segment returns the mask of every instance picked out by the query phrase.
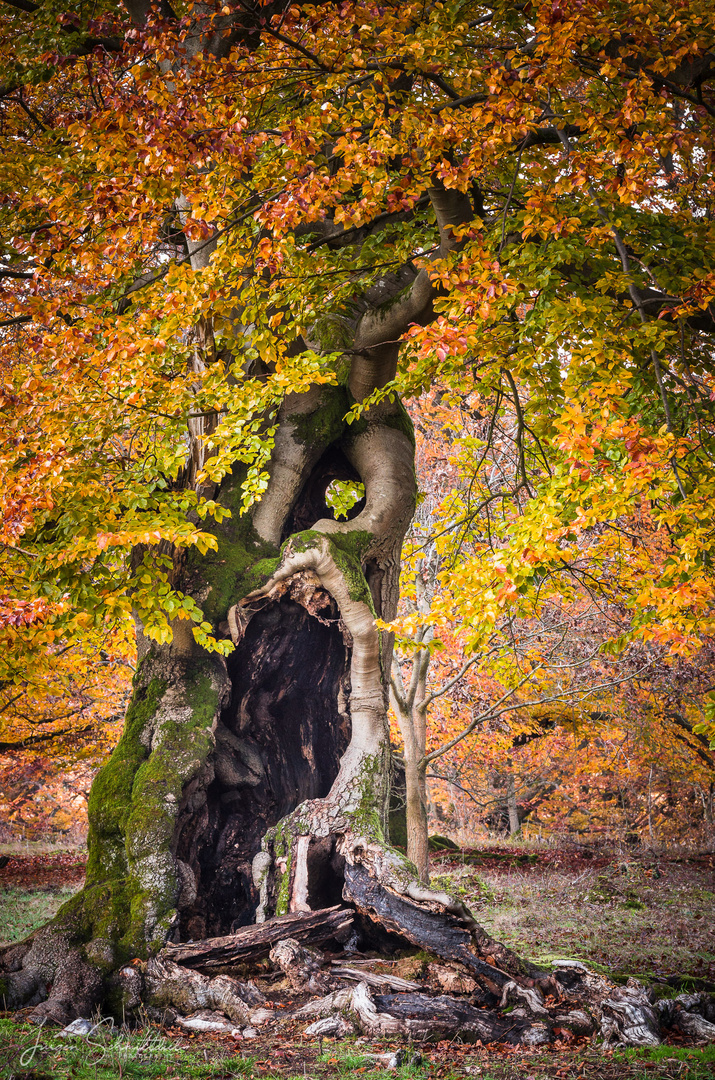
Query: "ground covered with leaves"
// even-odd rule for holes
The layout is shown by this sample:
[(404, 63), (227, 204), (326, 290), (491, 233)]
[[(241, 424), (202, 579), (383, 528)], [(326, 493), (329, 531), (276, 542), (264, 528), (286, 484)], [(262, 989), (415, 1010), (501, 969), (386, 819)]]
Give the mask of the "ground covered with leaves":
[(715, 1049), (667, 1046), (648, 1051), (634, 1050), (606, 1052), (587, 1045), (538, 1053), (503, 1047), (484, 1048), (450, 1042), (421, 1048), (403, 1047), (405, 1061), (401, 1064), (384, 1061), (386, 1045), (363, 1039), (335, 1042), (268, 1036), (247, 1046), (228, 1036), (173, 1036), (149, 1026), (136, 1032), (100, 1030), (88, 1039), (66, 1041), (51, 1033), (6, 1019), (0, 1021), (0, 1077), (16, 1080), (146, 1080), (162, 1077), (166, 1080), (235, 1080), (244, 1076), (248, 1080), (296, 1080), (359, 1075), (362, 1080), (451, 1080), (474, 1075), (482, 1080), (578, 1080), (584, 1076), (596, 1080), (705, 1080), (715, 1074)]
[(458, 894), (492, 935), (529, 958), (545, 963), (564, 956), (582, 960), (615, 977), (635, 976), (649, 982), (679, 980), (679, 985), (715, 982), (715, 923), (712, 917), (715, 900), (715, 854), (672, 855), (620, 853), (593, 853), (588, 849), (515, 852), (512, 847), (434, 860), (432, 883)]

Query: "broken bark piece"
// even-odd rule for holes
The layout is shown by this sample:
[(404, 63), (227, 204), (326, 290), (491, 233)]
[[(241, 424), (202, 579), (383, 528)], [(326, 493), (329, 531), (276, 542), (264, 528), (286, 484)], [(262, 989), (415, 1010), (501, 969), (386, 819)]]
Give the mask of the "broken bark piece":
[(179, 1015), (176, 1016), (175, 1023), (188, 1030), (200, 1033), (215, 1032), (237, 1035), (241, 1033), (241, 1028), (225, 1018), (226, 1017), (219, 1012), (206, 1009), (198, 1011), (187, 1017)]
[(545, 1007), (543, 995), (538, 987), (526, 988), (513, 981), (504, 985), (500, 1005), (502, 1009), (510, 1003), (516, 1003), (524, 1007), (532, 1015), (541, 1019), (548, 1019), (549, 1015)]
[(581, 962), (570, 960), (560, 960), (553, 963), (557, 970), (554, 976), (564, 991), (569, 1002), (579, 1009), (586, 1006), (599, 1023), (601, 1034), (607, 1044), (620, 1044), (634, 1046), (658, 1046), (662, 1040), (656, 1011), (649, 998), (645, 987), (637, 980), (631, 979), (626, 987), (621, 987), (601, 974), (591, 971)]
[(675, 1025), (682, 1033), (703, 1043), (715, 1042), (715, 1025), (702, 1017), (696, 1013), (688, 1012), (684, 1010), (680, 1010), (676, 1015), (675, 1020)]
[(584, 1010), (578, 1009), (574, 1009), (565, 1014), (559, 1014), (554, 1017), (554, 1020), (560, 1027), (571, 1030), (576, 1036), (589, 1036), (594, 1032), (596, 1025), (594, 1019)]
[(326, 976), (320, 974), (320, 968), (324, 958), (301, 946), (294, 938), (283, 938), (270, 950), (269, 960), (283, 972), (294, 990), (308, 990), (314, 993), (326, 993), (329, 989), (329, 981)]
[(434, 912), (386, 888), (358, 864), (352, 865), (346, 864), (343, 898), (355, 904), (358, 910), (388, 931), (402, 936), (412, 943), (444, 959), (456, 962), (468, 968), (482, 985), (493, 993), (500, 993), (504, 986), (513, 980), (513, 976), (477, 956), (471, 931), (464, 926), (456, 916), (446, 912)]
[(307, 1003), (292, 1014), (293, 1019), (299, 1019), (313, 1017), (321, 1018), (335, 1014), (349, 1008), (352, 998), (353, 988), (346, 988), (333, 992), (318, 1000)]
[(354, 1033), (355, 1029), (351, 1023), (341, 1016), (328, 1016), (314, 1022), (305, 1029), (304, 1035), (311, 1037), (324, 1037), (341, 1038)]
[(272, 947), (282, 939), (291, 938), (303, 944), (320, 944), (352, 926), (354, 914), (351, 910), (338, 905), (333, 907), (311, 912), (295, 912), (260, 923), (239, 928), (234, 934), (196, 942), (165, 946), (159, 956), (190, 968), (205, 969), (225, 968), (253, 962), (268, 956)]
[(487, 1043), (504, 1041), (512, 1044), (541, 1045), (551, 1041), (551, 1032), (548, 1024), (541, 1022), (534, 1023), (529, 1017), (501, 1016), (495, 1012), (477, 1009), (459, 1000), (446, 996), (431, 998), (423, 994), (374, 995), (374, 1005), (381, 1014), (387, 1014), (403, 1023), (403, 1029), (409, 1036), (430, 1041), (437, 1041), (458, 1036), (462, 1041)]
[[(472, 994), (477, 988), (478, 982), (463, 972), (448, 966), (431, 963), (428, 967), (428, 974), (437, 984), (443, 992), (450, 995), (457, 994)], [(394, 989), (417, 989), (416, 985), (412, 987), (403, 987)]]
[(703, 1042), (715, 1042), (715, 996), (701, 992), (694, 994), (681, 994), (673, 999), (664, 999), (657, 1002), (655, 1008), (662, 1025), (679, 1030), (685, 1035)]

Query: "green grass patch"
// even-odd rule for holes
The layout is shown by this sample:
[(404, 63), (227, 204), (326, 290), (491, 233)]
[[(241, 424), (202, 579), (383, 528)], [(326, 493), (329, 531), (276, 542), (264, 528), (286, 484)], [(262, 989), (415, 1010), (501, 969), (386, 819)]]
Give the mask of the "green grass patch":
[(33, 889), (13, 886), (0, 890), (0, 941), (7, 942), (20, 940), (52, 918), (59, 908), (64, 903), (78, 890), (79, 886), (69, 886), (61, 888), (44, 887)]
[(711, 872), (663, 861), (656, 877), (646, 864), (614, 864), (604, 869), (523, 868), (513, 867), (506, 872), (466, 866), (452, 867), (446, 874), (444, 867), (432, 878), (437, 886), (458, 895), (474, 912), (479, 922), (498, 940), (537, 962), (548, 963), (557, 957), (578, 959), (618, 980), (635, 974), (650, 981), (677, 973), (681, 980), (715, 981), (715, 924), (712, 919), (711, 891), (702, 879)]
[[(612, 1059), (615, 1065), (628, 1066), (630, 1076), (636, 1078), (658, 1075), (672, 1075), (689, 1080), (710, 1080), (715, 1074), (715, 1045), (702, 1048), (687, 1048), (664, 1045), (656, 1048), (624, 1048), (614, 1051)], [(654, 1074), (653, 1066), (660, 1067)]]
[(165, 1080), (235, 1080), (253, 1077), (253, 1059), (244, 1057), (238, 1052), (213, 1044), (187, 1049), (151, 1028), (137, 1033), (121, 1032), (111, 1035), (108, 1028), (102, 1028), (87, 1039), (60, 1039), (56, 1030), (40, 1029), (0, 1019), (0, 1076), (28, 1080), (149, 1080), (161, 1077)]

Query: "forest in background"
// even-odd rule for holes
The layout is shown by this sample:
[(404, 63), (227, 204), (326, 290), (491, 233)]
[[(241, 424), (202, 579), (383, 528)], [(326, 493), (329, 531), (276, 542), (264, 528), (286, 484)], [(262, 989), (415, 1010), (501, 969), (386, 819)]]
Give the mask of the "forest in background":
[[(263, 20), (272, 49), (260, 63), (285, 70), (274, 97), (248, 53), (192, 55), (192, 21), (200, 10), (230, 42), (241, 40), (231, 5), (158, 9), (140, 33), (143, 8), (128, 31), (113, 4), (69, 14), (58, 4), (3, 4), (8, 80), (2, 91), (6, 176), (2, 208), (3, 410), (9, 422), (3, 456), (0, 748), (3, 827), (8, 835), (82, 834), (91, 777), (118, 739), (135, 659), (128, 596), (159, 640), (173, 614), (207, 624), (153, 556), (130, 570), (128, 550), (154, 535), (177, 545), (209, 544), (205, 533), (186, 528), (178, 418), (185, 414), (207, 481), (223, 476), (232, 455), (247, 463), (245, 506), (264, 488), (273, 428), (260, 429), (287, 389), (343, 378), (334, 360), (356, 280), (374, 291), (385, 267), (426, 258), (441, 298), (403, 334), (399, 373), (386, 389), (402, 392), (416, 427), (419, 505), (403, 556), (396, 674), (408, 686), (415, 666), (427, 662), (429, 803), (432, 828), (474, 840), (486, 830), (701, 843), (712, 839), (713, 805), (710, 519), (712, 150), (708, 140), (711, 13), (699, 3), (586, 10), (574, 4), (439, 7), (426, 20), (406, 10), (370, 35), (360, 7), (336, 11), (337, 25), (353, 26), (353, 52), (337, 52), (330, 25), (292, 8)], [(245, 307), (269, 380), (247, 382), (240, 403), (227, 403), (214, 361), (236, 345), (231, 320), (242, 244), (268, 285), (262, 302)], [(476, 215), (446, 258), (436, 258), (422, 184), (428, 173), (468, 194)], [(380, 76), (393, 109), (421, 87), (401, 126), (385, 126), (370, 97), (338, 102), (345, 82), (373, 69), (375, 43), (393, 40), (398, 54)], [(252, 193), (284, 166), (293, 171), (292, 188), (270, 193), (262, 211), (245, 215)], [(180, 93), (161, 85), (175, 32), (188, 50)], [(357, 255), (324, 232), (327, 222), (370, 233)], [(327, 503), (344, 519), (361, 493), (339, 478)], [(652, 63), (630, 57), (620, 18), (627, 15)], [(322, 160), (321, 138), (349, 138), (350, 129), (363, 141)], [(180, 181), (196, 204), (190, 215), (172, 208)], [(257, 170), (253, 179), (226, 201), (237, 169)], [(213, 268), (189, 269), (188, 253), (212, 251)], [(404, 743), (398, 704), (393, 695), (393, 744)], [(213, 514), (208, 488), (198, 486), (201, 514)], [(67, 417), (74, 417), (81, 442), (67, 441)], [(433, 755), (471, 726), (470, 735), (439, 757)], [(56, 380), (66, 383), (59, 411)]]

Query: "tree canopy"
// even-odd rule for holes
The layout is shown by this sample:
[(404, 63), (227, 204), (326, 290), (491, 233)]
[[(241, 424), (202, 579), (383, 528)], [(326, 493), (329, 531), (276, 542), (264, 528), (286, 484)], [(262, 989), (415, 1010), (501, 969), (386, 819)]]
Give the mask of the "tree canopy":
[(174, 588), (172, 566), (180, 549), (216, 547), (214, 523), (228, 512), (212, 500), (216, 482), (242, 461), (244, 507), (264, 492), (278, 408), (286, 394), (346, 381), (345, 350), (392, 343), (399, 357), (395, 378), (352, 380), (342, 407), (356, 426), (378, 399), (439, 389), (440, 404), (482, 421), (458, 439), (465, 482), (445, 507), (442, 540), (450, 587), (437, 592), (430, 623), (457, 618), (474, 650), (505, 609), (524, 610), (546, 594), (585, 589), (628, 610), (612, 648), (634, 637), (689, 655), (713, 629), (713, 341), (715, 285), (713, 203), (714, 15), (708, 3), (601, 2), (380, 4), (102, 3), (66, 12), (60, 3), (0, 4), (3, 33), (0, 352), (5, 437), (1, 453), (3, 681), (6, 687), (45, 670), (58, 646), (138, 614), (147, 635), (165, 641), (183, 618), (207, 650), (233, 648), (196, 599)]

